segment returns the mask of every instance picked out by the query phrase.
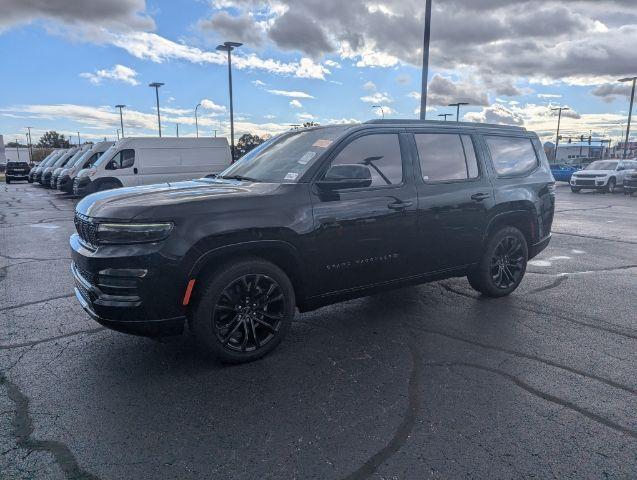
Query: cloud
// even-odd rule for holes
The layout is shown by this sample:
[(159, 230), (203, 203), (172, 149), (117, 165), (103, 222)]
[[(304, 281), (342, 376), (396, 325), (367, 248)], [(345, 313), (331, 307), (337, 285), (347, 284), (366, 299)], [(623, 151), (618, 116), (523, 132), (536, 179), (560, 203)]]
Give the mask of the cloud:
[(226, 107), (221, 105), (216, 104), (214, 101), (207, 99), (203, 99), (200, 103), (202, 107), (203, 108), (211, 111), (218, 114), (225, 113), (226, 111)]
[(389, 103), (393, 101), (389, 94), (385, 92), (376, 92), (366, 96), (361, 97), (361, 100), (366, 103), (380, 104), (385, 103)]
[(80, 76), (87, 79), (92, 83), (99, 86), (103, 80), (110, 80), (123, 82), (134, 86), (139, 85), (140, 82), (136, 79), (138, 73), (131, 68), (118, 64), (110, 69), (102, 69), (98, 70), (94, 73), (87, 72), (79, 74)]
[(295, 99), (289, 102), (289, 105), (294, 108), (299, 108), (299, 109), (303, 108), (303, 106), (300, 101), (299, 101)]
[(600, 85), (593, 89), (591, 93), (595, 96), (599, 97), (606, 102), (610, 103), (616, 100), (618, 96), (621, 97), (630, 98), (632, 89), (632, 84), (628, 83), (611, 83)]
[(489, 105), (489, 101), (488, 96), (485, 90), (478, 86), (467, 82), (458, 82), (456, 83), (449, 79), (436, 74), (432, 79), (429, 85), (427, 97), (428, 104), (439, 106), (446, 106), (451, 103), (462, 102), (467, 102), (471, 105), (478, 106), (484, 106)]
[(372, 81), (368, 81), (363, 85), (363, 89), (367, 90), (368, 91), (374, 91), (378, 88), (377, 87)]
[(259, 24), (256, 22), (252, 16), (245, 14), (234, 16), (225, 11), (221, 11), (211, 18), (199, 22), (198, 27), (205, 32), (214, 34), (218, 39), (236, 41), (259, 47), (263, 42), (263, 31)]
[(313, 115), (309, 113), (298, 113), (296, 116), (299, 121), (307, 122), (314, 121), (316, 117)]
[(464, 118), (472, 122), (487, 123), (522, 126), (524, 123), (524, 118), (518, 113), (514, 112), (499, 104), (495, 104), (491, 106), (483, 108), (481, 112), (469, 112), (464, 115)]
[(342, 68), (341, 64), (333, 60), (329, 60), (329, 59), (324, 62), (324, 64), (328, 67), (338, 69)]
[(268, 31), (268, 35), (281, 49), (300, 51), (311, 56), (316, 58), (325, 53), (333, 51), (333, 47), (325, 31), (314, 18), (294, 9), (290, 9), (276, 20)]
[(537, 94), (538, 99), (539, 98), (546, 99), (555, 99), (560, 98), (563, 96), (559, 94), (545, 94), (539, 93), (541, 94)]
[(271, 89), (268, 89), (267, 92), (278, 96), (283, 96), (293, 98), (302, 98), (311, 99), (315, 97), (305, 92), (299, 91), (291, 91)]

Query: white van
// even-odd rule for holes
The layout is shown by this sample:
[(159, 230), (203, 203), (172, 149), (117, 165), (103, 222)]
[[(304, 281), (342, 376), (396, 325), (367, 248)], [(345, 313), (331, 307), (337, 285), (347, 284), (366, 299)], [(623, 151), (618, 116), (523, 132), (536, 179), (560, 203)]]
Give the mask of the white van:
[(59, 177), (57, 181), (57, 188), (68, 193), (73, 193), (73, 183), (75, 178), (80, 171), (95, 164), (100, 157), (114, 145), (114, 142), (105, 141), (94, 144), (90, 150), (86, 151), (71, 164), (71, 162), (68, 163), (63, 170), (59, 173)]
[(73, 194), (82, 196), (93, 192), (123, 187), (189, 180), (206, 176), (224, 170), (231, 162), (230, 148), (226, 138), (125, 138), (117, 142), (102, 155), (94, 165), (79, 172), (73, 183)]

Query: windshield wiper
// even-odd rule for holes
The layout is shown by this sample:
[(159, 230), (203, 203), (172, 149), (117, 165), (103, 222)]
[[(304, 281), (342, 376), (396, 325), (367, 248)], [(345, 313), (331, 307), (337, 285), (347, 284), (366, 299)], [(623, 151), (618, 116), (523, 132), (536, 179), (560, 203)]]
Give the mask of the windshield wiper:
[(252, 182), (261, 182), (261, 180), (255, 179), (253, 178), (240, 175), (231, 175), (227, 176), (220, 176), (216, 178), (231, 180), (247, 181)]

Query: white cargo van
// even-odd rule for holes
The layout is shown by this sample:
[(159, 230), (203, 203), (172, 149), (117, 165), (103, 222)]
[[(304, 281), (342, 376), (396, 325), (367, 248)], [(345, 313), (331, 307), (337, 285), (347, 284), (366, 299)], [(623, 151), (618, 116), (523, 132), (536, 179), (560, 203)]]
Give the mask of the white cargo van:
[(124, 138), (107, 150), (91, 167), (80, 171), (73, 182), (73, 193), (81, 196), (98, 191), (123, 187), (189, 180), (220, 172), (230, 165), (231, 157), (229, 145), (226, 138)]
[(105, 141), (94, 144), (90, 150), (86, 151), (71, 164), (70, 162), (66, 165), (64, 169), (59, 173), (59, 177), (57, 183), (57, 188), (68, 193), (73, 193), (73, 183), (75, 178), (80, 171), (95, 164), (100, 157), (111, 147), (114, 145), (114, 142)]

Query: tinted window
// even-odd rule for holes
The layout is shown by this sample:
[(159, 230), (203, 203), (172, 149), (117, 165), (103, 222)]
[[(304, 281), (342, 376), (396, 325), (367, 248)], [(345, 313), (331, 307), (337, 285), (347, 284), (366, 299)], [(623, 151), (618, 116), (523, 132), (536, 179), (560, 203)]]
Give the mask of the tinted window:
[(355, 164), (364, 165), (369, 168), (372, 179), (372, 187), (379, 186), (396, 185), (402, 182), (403, 174), (399, 138), (397, 134), (372, 134), (355, 139), (344, 148), (331, 163), (331, 165), (351, 165)]
[(538, 159), (531, 140), (526, 138), (521, 138), (497, 136), (485, 136), (492, 158), (494, 167), (498, 175), (506, 176), (526, 174), (535, 169), (538, 164)]
[(435, 181), (464, 180), (478, 177), (478, 166), (474, 147), (470, 136), (453, 134), (414, 134), (419, 155), (422, 174), (425, 181)]
[[(111, 162), (117, 165), (117, 169), (129, 168), (133, 166), (135, 158), (135, 153), (134, 149), (126, 149), (119, 152), (112, 158)], [(112, 170), (114, 168), (109, 168), (108, 165), (106, 169)]]

